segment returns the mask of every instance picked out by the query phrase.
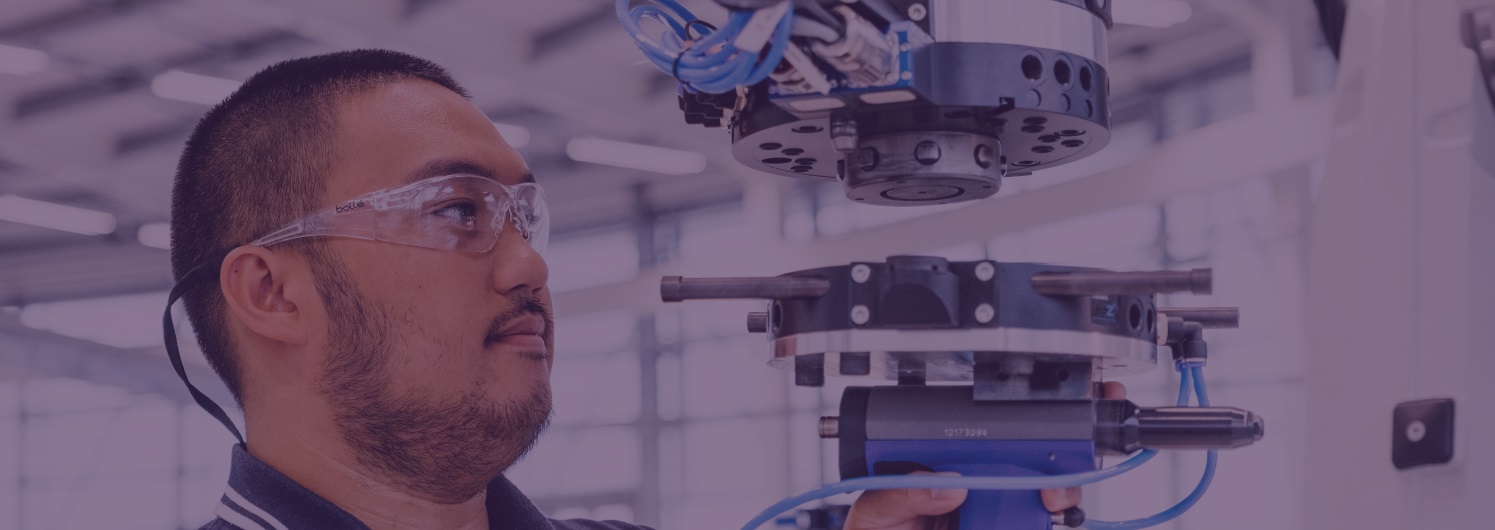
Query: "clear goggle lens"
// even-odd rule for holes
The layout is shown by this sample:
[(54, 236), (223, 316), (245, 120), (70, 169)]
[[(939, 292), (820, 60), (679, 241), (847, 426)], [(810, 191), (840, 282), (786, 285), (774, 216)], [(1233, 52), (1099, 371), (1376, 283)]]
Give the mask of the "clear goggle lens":
[(286, 226), (252, 243), (264, 246), (302, 237), (321, 236), (337, 236), (389, 242), (433, 249), (481, 253), (491, 250), (505, 229), (514, 229), (536, 252), (542, 252), (548, 242), (549, 226), (543, 191), (537, 183), (506, 185), (487, 178), (471, 175), (450, 175), (425, 180), (399, 188), (376, 192), (350, 200)]

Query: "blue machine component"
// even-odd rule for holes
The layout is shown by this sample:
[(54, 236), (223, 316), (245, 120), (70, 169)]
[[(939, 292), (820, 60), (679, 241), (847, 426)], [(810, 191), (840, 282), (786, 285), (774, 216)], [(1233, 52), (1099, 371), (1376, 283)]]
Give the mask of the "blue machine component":
[[(869, 464), (868, 473), (874, 473), (879, 463), (898, 462), (915, 462), (936, 471), (953, 471), (965, 476), (1001, 476), (1014, 477), (1067, 474), (1096, 470), (1095, 444), (1088, 441), (1058, 440), (938, 440), (920, 441), (898, 440), (894, 441), (867, 441), (866, 453)], [(1038, 490), (975, 490), (968, 493), (967, 499), (958, 512), (959, 530), (983, 530), (993, 528), (993, 522), (1000, 521), (999, 529), (1008, 530), (1048, 530), (1052, 528), (1052, 515), (1042, 504)]]
[[(959, 529), (1050, 530), (1054, 525), (1080, 526), (1085, 516), (1077, 507), (1049, 514), (1038, 491), (1091, 484), (1137, 468), (1163, 449), (1209, 449), (1206, 471), (1195, 491), (1169, 509), (1149, 517), (1126, 521), (1089, 521), (1092, 529), (1140, 529), (1173, 520), (1193, 506), (1209, 486), (1217, 459), (1213, 450), (1244, 447), (1264, 436), (1262, 418), (1242, 409), (1210, 406), (1201, 372), (1208, 355), (1203, 329), (1237, 327), (1240, 318), (1235, 308), (1159, 308), (1153, 294), (1179, 292), (1210, 293), (1212, 271), (1115, 272), (1053, 265), (950, 261), (935, 257), (895, 256), (882, 263), (863, 263), (798, 271), (772, 278), (665, 278), (660, 287), (663, 300), (752, 298), (772, 300), (768, 312), (750, 316), (750, 329), (770, 334), (774, 358), (793, 359), (797, 386), (822, 386), (829, 373), (898, 383), (845, 387), (837, 415), (820, 418), (820, 437), (837, 439), (842, 481), (778, 502), (743, 528), (751, 530), (800, 505), (841, 493), (877, 489), (966, 489), (967, 499), (958, 510)], [(1124, 399), (1103, 399), (1094, 385), (1110, 375), (1155, 363), (1158, 345), (1168, 346), (1181, 379), (1177, 406), (1144, 408)], [(1133, 455), (1118, 465), (1097, 471), (1097, 455)], [(916, 471), (948, 471), (961, 476), (909, 475)], [(1198, 396), (1199, 406), (1188, 406), (1190, 394)]]
[(918, 99), (910, 90), (915, 87), (916, 75), (913, 59), (915, 51), (933, 41), (931, 37), (917, 26), (906, 22), (892, 24), (886, 37), (894, 51), (891, 73), (883, 83), (867, 86), (852, 86), (845, 76), (834, 71), (822, 73), (829, 78), (831, 89), (829, 95), (818, 92), (798, 90), (782, 84), (772, 84), (768, 86), (767, 92), (772, 103), (791, 113), (801, 113), (813, 108), (827, 109), (822, 102), (828, 97), (840, 100), (842, 106), (855, 106), (860, 104), (862, 94), (887, 93), (886, 99), (892, 103), (900, 98), (899, 94), (908, 94), (908, 100)]

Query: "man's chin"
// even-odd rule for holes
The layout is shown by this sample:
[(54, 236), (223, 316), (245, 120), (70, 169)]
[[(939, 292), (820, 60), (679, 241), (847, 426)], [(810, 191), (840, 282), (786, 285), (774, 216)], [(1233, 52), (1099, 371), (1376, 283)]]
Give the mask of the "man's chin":
[(338, 426), (348, 444), (359, 456), (359, 460), (415, 490), (436, 498), (462, 500), (475, 494), (526, 454), (549, 424), (552, 413), (549, 387), (543, 384), (522, 402), (494, 402), (474, 394), (467, 394), (450, 403), (436, 403), (428, 399), (388, 399), (384, 396), (364, 402), (361, 410), (339, 413)]

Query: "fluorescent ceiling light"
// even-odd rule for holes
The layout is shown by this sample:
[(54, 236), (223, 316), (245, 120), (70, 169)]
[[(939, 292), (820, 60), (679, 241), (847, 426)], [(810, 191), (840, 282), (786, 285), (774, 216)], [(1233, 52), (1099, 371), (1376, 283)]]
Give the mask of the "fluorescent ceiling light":
[(167, 223), (149, 223), (143, 225), (138, 229), (137, 236), (138, 241), (143, 245), (150, 247), (170, 250), (170, 225)]
[(24, 326), (122, 348), (136, 348), (162, 345), (161, 312), (167, 298), (167, 292), (153, 292), (141, 294), (25, 305), (20, 312), (20, 321)]
[(512, 147), (516, 149), (527, 146), (531, 137), (530, 132), (527, 128), (516, 125), (498, 122), (492, 122), (495, 127), (507, 143)]
[(155, 76), (151, 84), (151, 89), (154, 94), (162, 98), (207, 105), (217, 104), (234, 92), (241, 85), (239, 81), (191, 73), (173, 69)]
[(43, 51), (0, 44), (0, 73), (22, 76), (32, 75), (45, 70), (49, 62), (49, 56)]
[(87, 235), (100, 235), (112, 233), (116, 227), (116, 218), (112, 214), (76, 207), (24, 198), (12, 194), (0, 195), (0, 220), (9, 221), (18, 223)]
[(1185, 22), (1192, 16), (1192, 6), (1186, 0), (1118, 0), (1113, 2), (1113, 18), (1116, 23), (1158, 28), (1165, 28)]
[(589, 137), (578, 137), (569, 141), (566, 146), (566, 155), (576, 161), (668, 174), (679, 175), (700, 173), (706, 168), (707, 160), (705, 156), (699, 153)]

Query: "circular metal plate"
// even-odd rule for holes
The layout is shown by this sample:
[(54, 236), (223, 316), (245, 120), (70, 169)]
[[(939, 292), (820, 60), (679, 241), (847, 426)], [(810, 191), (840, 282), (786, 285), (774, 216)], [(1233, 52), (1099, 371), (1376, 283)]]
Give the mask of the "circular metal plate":
[(1058, 50), (1085, 58), (1104, 65), (1108, 58), (1105, 22), (1085, 9), (1055, 0), (944, 0), (937, 3), (931, 17), (932, 36), (939, 42), (959, 42), (1011, 44)]
[(857, 329), (803, 333), (774, 339), (771, 344), (771, 365), (800, 355), (827, 354), (826, 374), (838, 374), (839, 352), (870, 352), (874, 371), (868, 377), (887, 377), (875, 368), (914, 354), (926, 361), (930, 380), (969, 380), (974, 362), (972, 352), (1005, 352), (1025, 355), (1052, 356), (1057, 360), (1092, 359), (1100, 374), (1108, 377), (1146, 372), (1157, 364), (1157, 345), (1150, 341), (1104, 334), (1062, 330), (1006, 328), (986, 328), (982, 329), (926, 330)]
[(847, 197), (859, 202), (892, 206), (910, 206), (940, 204), (985, 198), (997, 193), (1006, 170), (1001, 163), (1002, 147), (998, 140), (989, 136), (961, 132), (939, 131), (910, 131), (862, 138), (856, 153), (849, 159), (844, 184)]

